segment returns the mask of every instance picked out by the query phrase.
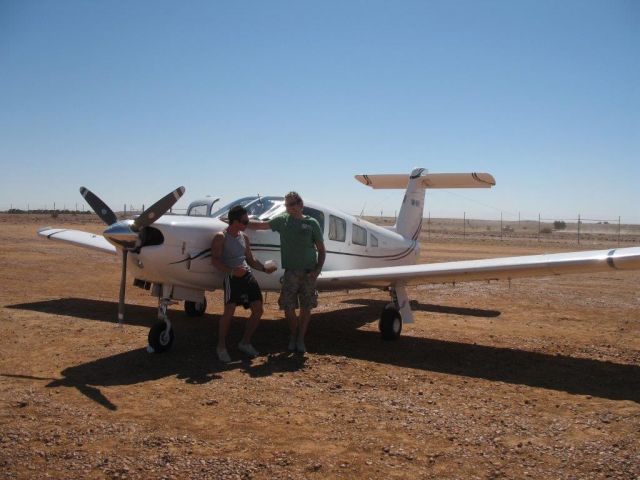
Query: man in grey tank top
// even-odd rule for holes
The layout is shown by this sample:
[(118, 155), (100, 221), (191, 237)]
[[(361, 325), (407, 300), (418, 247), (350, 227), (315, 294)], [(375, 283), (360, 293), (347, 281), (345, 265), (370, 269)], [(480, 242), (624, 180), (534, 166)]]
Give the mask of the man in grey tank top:
[(231, 361), (226, 346), (226, 338), (234, 312), (238, 304), (251, 309), (251, 315), (246, 325), (244, 335), (238, 346), (241, 351), (252, 357), (257, 357), (259, 353), (250, 342), (253, 334), (257, 327), (263, 313), (262, 294), (259, 286), (252, 274), (250, 267), (268, 273), (275, 271), (275, 267), (267, 268), (260, 262), (253, 257), (249, 240), (243, 232), (249, 221), (246, 209), (240, 205), (236, 205), (229, 210), (228, 218), (229, 226), (222, 232), (217, 233), (214, 237), (211, 250), (212, 254), (212, 263), (214, 267), (226, 274), (224, 281), (224, 311), (219, 323), (219, 333), (216, 351), (220, 361), (227, 363)]

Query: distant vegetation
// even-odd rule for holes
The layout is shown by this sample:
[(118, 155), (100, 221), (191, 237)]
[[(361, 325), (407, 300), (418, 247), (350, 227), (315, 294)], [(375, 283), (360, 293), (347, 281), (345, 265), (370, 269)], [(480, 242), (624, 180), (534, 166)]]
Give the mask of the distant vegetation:
[(4, 213), (13, 214), (52, 214), (69, 214), (73, 215), (84, 214), (91, 214), (91, 211), (82, 211), (63, 209), (65, 210), (55, 209), (38, 209), (26, 210), (11, 208)]
[(566, 228), (566, 223), (563, 221), (554, 221), (553, 226), (555, 230), (565, 230)]

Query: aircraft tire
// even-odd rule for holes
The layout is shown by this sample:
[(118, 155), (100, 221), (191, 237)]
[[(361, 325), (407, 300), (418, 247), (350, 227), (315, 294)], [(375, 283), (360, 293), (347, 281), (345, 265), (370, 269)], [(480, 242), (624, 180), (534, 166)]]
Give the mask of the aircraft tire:
[(163, 320), (153, 325), (149, 332), (148, 339), (149, 344), (155, 353), (161, 353), (171, 348), (174, 340), (174, 333), (172, 328), (167, 336), (165, 333), (167, 326)]
[(206, 298), (203, 298), (203, 302), (194, 302), (185, 300), (184, 304), (184, 308), (187, 316), (192, 317), (199, 317), (203, 316), (205, 312), (207, 307), (207, 303)]
[(395, 340), (400, 336), (402, 329), (402, 319), (398, 310), (394, 308), (386, 308), (382, 310), (379, 326), (383, 339), (388, 341)]

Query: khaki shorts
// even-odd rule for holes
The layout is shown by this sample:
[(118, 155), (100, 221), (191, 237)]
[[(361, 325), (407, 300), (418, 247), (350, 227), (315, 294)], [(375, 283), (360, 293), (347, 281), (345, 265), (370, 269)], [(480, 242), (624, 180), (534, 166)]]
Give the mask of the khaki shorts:
[(281, 310), (288, 310), (300, 308), (310, 310), (317, 307), (317, 301), (318, 293), (316, 289), (316, 283), (315, 279), (311, 279), (306, 271), (302, 270), (286, 270), (283, 279), (282, 288), (278, 302)]

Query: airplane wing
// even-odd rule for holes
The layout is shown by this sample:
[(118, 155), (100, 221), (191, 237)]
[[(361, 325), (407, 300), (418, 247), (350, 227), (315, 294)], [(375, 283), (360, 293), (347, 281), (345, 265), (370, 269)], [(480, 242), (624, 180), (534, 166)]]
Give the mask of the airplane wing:
[(384, 287), (399, 282), (407, 285), (505, 279), (607, 271), (640, 269), (640, 246), (616, 249), (536, 255), (438, 263), (350, 270), (324, 271), (318, 279), (317, 285), (319, 290), (333, 290), (351, 288)]
[(38, 235), (53, 240), (65, 242), (78, 246), (113, 254), (117, 254), (117, 249), (105, 239), (102, 235), (76, 230), (46, 227), (38, 230)]

